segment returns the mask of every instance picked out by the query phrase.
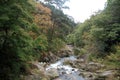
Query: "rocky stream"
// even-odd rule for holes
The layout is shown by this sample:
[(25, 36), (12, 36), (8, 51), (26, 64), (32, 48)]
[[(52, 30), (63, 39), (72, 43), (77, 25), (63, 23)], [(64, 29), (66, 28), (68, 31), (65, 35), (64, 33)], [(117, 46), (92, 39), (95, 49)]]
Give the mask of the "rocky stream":
[(75, 56), (71, 56), (69, 57), (61, 58), (60, 60), (55, 63), (52, 64), (47, 67), (46, 70), (48, 73), (51, 72), (52, 72), (53, 69), (53, 73), (49, 73), (51, 74), (50, 75), (52, 74), (52, 76), (54, 72), (56, 72), (56, 74), (54, 75), (59, 76), (55, 79), (53, 80), (84, 80), (84, 78), (78, 74), (80, 74), (80, 73), (78, 69), (76, 68), (71, 67), (73, 66), (68, 65), (64, 65), (64, 63), (67, 59), (69, 61), (73, 61), (77, 60)]
[[(70, 46), (67, 46), (67, 51), (71, 54), (67, 54), (70, 56), (66, 57), (58, 58), (58, 60), (52, 63), (40, 62), (33, 62), (32, 64), (34, 68), (30, 73), (32, 73), (24, 78), (26, 79), (24, 80), (114, 80), (114, 74), (116, 73), (115, 70), (107, 70), (105, 65), (99, 63), (93, 62), (88, 62), (86, 65), (83, 58), (80, 58), (76, 56), (73, 54), (73, 50), (71, 49), (74, 49)], [(66, 51), (64, 50), (66, 50), (65, 48), (62, 52)], [(64, 52), (63, 54), (65, 54)]]

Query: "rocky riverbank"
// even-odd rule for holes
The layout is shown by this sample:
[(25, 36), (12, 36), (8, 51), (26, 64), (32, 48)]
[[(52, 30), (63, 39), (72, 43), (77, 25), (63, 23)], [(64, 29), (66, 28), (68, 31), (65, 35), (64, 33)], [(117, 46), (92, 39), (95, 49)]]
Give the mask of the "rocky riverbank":
[(31, 72), (31, 74), (24, 77), (25, 80), (114, 80), (116, 76), (116, 70), (108, 70), (105, 68), (107, 67), (99, 63), (91, 62), (89, 62), (86, 66), (83, 62), (82, 64), (82, 60), (77, 59), (75, 60), (69, 60), (68, 58), (64, 58), (64, 62), (62, 62), (63, 58), (62, 59), (58, 61), (55, 63), (49, 65), (48, 63), (39, 62), (35, 62), (31, 64), (34, 65), (34, 69)]
[(32, 68), (29, 72), (29, 75), (23, 76), (21, 76), (22, 79), (27, 80), (120, 80), (119, 74), (119, 70), (111, 69), (107, 69), (107, 66), (96, 62), (88, 62), (86, 65), (85, 60), (86, 59), (78, 57), (73, 55), (73, 51), (71, 45), (69, 48), (67, 45), (67, 48), (65, 48), (60, 51), (58, 51), (59, 55), (55, 57), (55, 55), (51, 53), (50, 54), (49, 59), (51, 59), (50, 63), (46, 62), (32, 62), (30, 63)]
[(83, 59), (78, 59), (74, 61), (67, 61), (63, 63), (69, 65), (73, 66), (73, 67), (78, 69), (80, 73), (79, 75), (81, 76), (86, 80), (114, 80), (116, 72), (116, 70), (107, 70), (105, 65), (99, 63), (93, 62), (88, 62), (88, 64), (85, 64)]

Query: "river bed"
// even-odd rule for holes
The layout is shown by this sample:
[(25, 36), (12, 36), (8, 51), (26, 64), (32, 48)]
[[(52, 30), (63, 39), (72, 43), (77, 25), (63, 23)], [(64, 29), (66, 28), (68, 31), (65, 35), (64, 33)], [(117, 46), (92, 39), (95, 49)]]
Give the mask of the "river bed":
[(49, 65), (50, 66), (46, 67), (46, 71), (48, 71), (52, 69), (58, 70), (57, 71), (59, 75), (56, 79), (53, 80), (86, 80), (81, 76), (79, 76), (80, 72), (78, 69), (74, 68), (69, 65), (65, 65), (63, 64), (65, 60), (68, 60), (73, 61), (77, 59), (75, 56), (71, 56), (69, 57), (61, 58), (61, 59), (54, 63)]

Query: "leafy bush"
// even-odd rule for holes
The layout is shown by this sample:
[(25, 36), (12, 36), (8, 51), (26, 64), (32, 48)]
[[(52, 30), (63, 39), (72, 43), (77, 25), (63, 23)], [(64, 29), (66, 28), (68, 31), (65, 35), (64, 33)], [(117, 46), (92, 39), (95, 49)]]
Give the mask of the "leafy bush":
[(57, 51), (64, 47), (65, 46), (65, 42), (58, 38), (55, 39), (54, 40), (53, 38), (52, 43), (49, 43), (50, 45), (51, 50), (53, 51)]
[(47, 51), (48, 46), (47, 37), (45, 35), (41, 35), (35, 39), (33, 43), (34, 47), (35, 48), (39, 50), (40, 51)]
[(117, 68), (118, 67), (120, 66), (120, 45), (116, 46), (115, 45), (116, 52), (112, 53), (111, 54), (107, 56), (106, 61), (106, 63), (112, 66)]

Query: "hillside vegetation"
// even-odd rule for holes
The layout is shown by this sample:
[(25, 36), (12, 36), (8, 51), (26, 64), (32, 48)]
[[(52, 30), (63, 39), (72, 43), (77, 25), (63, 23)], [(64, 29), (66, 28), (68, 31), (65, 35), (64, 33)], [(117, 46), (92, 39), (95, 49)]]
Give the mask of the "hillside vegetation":
[(104, 10), (96, 12), (96, 14), (92, 15), (90, 19), (87, 20), (83, 23), (79, 23), (73, 33), (68, 35), (68, 43), (73, 44), (75, 46), (81, 48), (79, 49), (81, 50), (76, 53), (80, 55), (82, 54), (86, 54), (89, 55), (88, 59), (91, 60), (98, 60), (107, 64), (111, 65), (113, 67), (118, 68), (120, 65), (120, 11), (119, 13), (120, 7), (120, 1), (118, 0), (108, 0), (107, 2)]
[[(27, 73), (29, 70), (29, 64), (27, 64), (31, 61), (35, 61), (37, 60), (41, 61), (43, 60), (45, 56), (49, 56), (48, 52), (50, 51), (54, 52), (58, 50), (64, 46), (66, 41), (65, 38), (68, 33), (70, 33), (73, 28), (73, 27), (75, 24), (73, 20), (68, 16), (63, 13), (61, 9), (63, 4), (67, 1), (62, 0), (58, 2), (56, 0), (46, 1), (46, 4), (33, 0), (0, 0), (0, 70), (0, 80), (19, 80), (21, 74), (27, 74)], [(56, 2), (60, 4), (55, 5), (58, 7), (53, 6), (53, 2)]]
[[(0, 80), (19, 80), (21, 79), (21, 75), (26, 75), (30, 73), (31, 67), (30, 62), (41, 61), (39, 62), (45, 61), (46, 58), (52, 53), (56, 56), (58, 55), (59, 50), (64, 48), (66, 44), (69, 44), (74, 45), (75, 49), (74, 50), (76, 55), (81, 56), (81, 55), (85, 55), (87, 56), (86, 61), (95, 61), (103, 63), (108, 66), (109, 69), (120, 69), (120, 0), (107, 0), (104, 10), (96, 12), (96, 14), (92, 15), (90, 19), (86, 20), (84, 23), (80, 23), (76, 24), (71, 16), (69, 16), (63, 13), (62, 8), (66, 9), (69, 7), (64, 6), (65, 2), (69, 0), (45, 0), (42, 2), (43, 0), (0, 0)], [(47, 60), (46, 62), (48, 62), (51, 60)]]

